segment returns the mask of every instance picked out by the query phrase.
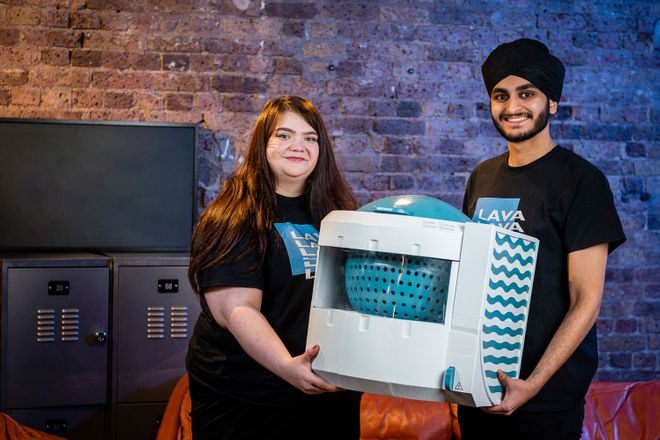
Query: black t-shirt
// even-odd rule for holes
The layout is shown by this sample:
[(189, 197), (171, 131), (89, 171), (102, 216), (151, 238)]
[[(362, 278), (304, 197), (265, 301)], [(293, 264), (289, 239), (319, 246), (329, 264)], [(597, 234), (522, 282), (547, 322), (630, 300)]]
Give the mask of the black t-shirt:
[[(613, 201), (613, 197), (605, 176), (594, 166), (573, 152), (558, 146), (537, 160), (522, 167), (509, 167), (507, 153), (481, 163), (472, 173), (467, 184), (462, 210), (475, 221), (494, 224), (538, 238), (540, 242), (527, 326), (520, 377), (526, 379), (533, 371), (566, 314), (570, 303), (568, 285), (567, 253), (608, 242), (610, 252), (626, 240)], [(584, 396), (598, 365), (596, 330), (594, 326), (572, 355), (535, 397), (520, 409), (539, 412), (573, 408)]]
[[(201, 290), (215, 286), (230, 286), (256, 288), (263, 292), (261, 311), (283, 342), (293, 357), (304, 353), (317, 255), (318, 230), (312, 223), (304, 197), (289, 198), (277, 195), (275, 222), (270, 233), (265, 261), (256, 271), (250, 269), (256, 261), (256, 255), (251, 254), (237, 263), (214, 267), (202, 273)], [(187, 359), (187, 366), (190, 376), (206, 390), (211, 400), (216, 392), (244, 402), (264, 405), (289, 406), (301, 404), (305, 398), (304, 394), (256, 362), (244, 351), (231, 333), (218, 325), (210, 313), (202, 297), (202, 310), (190, 341)]]

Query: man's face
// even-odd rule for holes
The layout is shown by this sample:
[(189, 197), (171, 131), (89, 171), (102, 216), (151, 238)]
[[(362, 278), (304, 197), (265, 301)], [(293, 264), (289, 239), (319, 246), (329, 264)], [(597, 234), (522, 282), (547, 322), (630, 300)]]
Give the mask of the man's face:
[(548, 99), (542, 92), (527, 80), (518, 76), (510, 75), (496, 84), (491, 93), (490, 102), (492, 119), (499, 133), (509, 142), (522, 142), (532, 138), (541, 132), (547, 127), (550, 114), (556, 113), (557, 103)]

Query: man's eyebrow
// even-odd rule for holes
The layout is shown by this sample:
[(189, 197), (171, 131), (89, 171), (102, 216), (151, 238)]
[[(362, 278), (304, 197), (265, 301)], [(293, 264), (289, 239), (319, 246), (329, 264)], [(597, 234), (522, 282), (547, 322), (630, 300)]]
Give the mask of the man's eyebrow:
[(532, 88), (537, 89), (537, 87), (531, 83), (527, 83), (516, 87), (516, 91), (518, 91)]
[[(520, 91), (530, 89), (537, 89), (537, 87), (531, 83), (525, 83), (515, 88), (515, 91)], [(494, 88), (491, 93), (491, 94), (496, 93), (509, 93), (509, 90), (504, 88)]]

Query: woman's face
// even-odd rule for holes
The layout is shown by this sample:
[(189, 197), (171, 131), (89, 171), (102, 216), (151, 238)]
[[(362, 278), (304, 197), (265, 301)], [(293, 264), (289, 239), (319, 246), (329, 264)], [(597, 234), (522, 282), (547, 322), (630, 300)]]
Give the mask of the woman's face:
[(318, 134), (298, 113), (287, 111), (282, 114), (277, 123), (276, 127), (268, 141), (266, 149), (266, 155), (269, 166), (275, 177), (276, 185), (276, 192), (282, 195), (292, 197), (301, 195), (304, 191), (306, 180), (313, 171), (317, 163), (319, 153)]

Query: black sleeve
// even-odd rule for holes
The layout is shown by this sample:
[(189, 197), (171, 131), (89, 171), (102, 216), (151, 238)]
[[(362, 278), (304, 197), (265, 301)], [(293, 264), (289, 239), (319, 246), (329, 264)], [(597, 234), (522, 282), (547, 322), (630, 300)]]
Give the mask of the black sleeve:
[[(265, 285), (264, 281), (263, 266), (256, 266), (257, 258), (257, 254), (256, 250), (248, 250), (243, 258), (233, 263), (223, 264), (209, 268), (202, 273), (200, 285), (201, 291), (211, 287), (223, 286), (232, 287), (240, 287), (257, 288), (263, 290)], [(243, 238), (232, 252), (238, 254), (248, 247), (248, 240)]]
[(472, 183), (472, 178), (474, 174), (473, 172), (469, 177), (466, 183), (466, 186), (463, 198), (462, 211), (465, 215), (471, 218), (473, 217), (469, 211), (470, 195)]
[(598, 174), (591, 176), (583, 183), (578, 186), (566, 218), (564, 233), (564, 244), (568, 253), (604, 243), (609, 243), (609, 253), (624, 242), (626, 238), (614, 204), (613, 196), (606, 178), (602, 173), (598, 172)]

